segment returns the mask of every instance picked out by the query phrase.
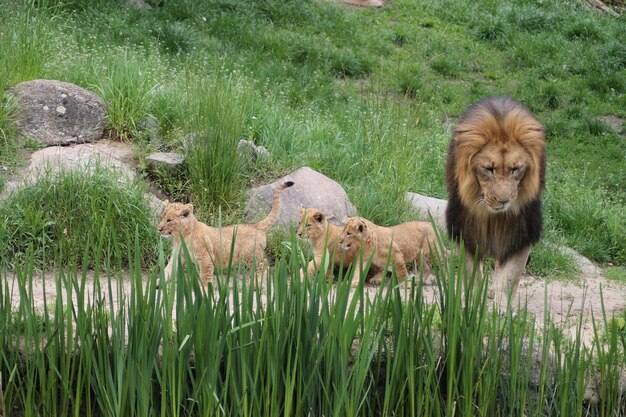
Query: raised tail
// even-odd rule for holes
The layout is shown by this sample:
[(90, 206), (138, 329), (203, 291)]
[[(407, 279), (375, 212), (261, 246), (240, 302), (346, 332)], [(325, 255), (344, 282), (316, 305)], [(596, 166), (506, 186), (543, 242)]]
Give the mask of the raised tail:
[(266, 232), (276, 221), (278, 217), (279, 211), (279, 205), (280, 195), (281, 191), (295, 184), (293, 181), (287, 181), (277, 186), (274, 192), (272, 207), (270, 211), (266, 217), (262, 220), (256, 223), (255, 227), (258, 229)]

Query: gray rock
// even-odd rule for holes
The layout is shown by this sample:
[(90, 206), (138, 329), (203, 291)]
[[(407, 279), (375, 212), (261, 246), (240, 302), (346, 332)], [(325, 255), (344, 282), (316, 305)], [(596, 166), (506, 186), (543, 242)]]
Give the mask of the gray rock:
[(127, 5), (132, 8), (141, 9), (150, 9), (151, 7), (152, 6), (145, 1), (143, 0), (127, 0)]
[[(40, 178), (58, 175), (62, 172), (75, 171), (88, 171), (93, 169), (97, 166), (119, 173), (121, 182), (131, 181), (136, 177), (132, 148), (130, 144), (108, 140), (102, 140), (95, 143), (66, 146), (51, 146), (32, 153), (29, 165), (20, 170), (16, 176), (16, 180), (9, 182), (4, 193), (0, 195), (0, 200), (4, 199), (11, 193), (23, 186), (36, 181)], [(156, 217), (160, 216), (164, 205), (154, 194), (146, 193), (145, 197), (149, 202)]]
[(178, 167), (183, 164), (184, 160), (183, 156), (177, 153), (170, 152), (166, 153), (162, 152), (158, 152), (150, 155), (146, 157), (146, 161), (151, 169), (165, 168), (170, 169), (174, 169)]
[(34, 139), (46, 146), (75, 144), (97, 141), (103, 137), (106, 120), (105, 103), (100, 97), (73, 84), (58, 81), (46, 80), (34, 80), (18, 84), (11, 90), (15, 96), (17, 105), (17, 115), (16, 124), (23, 135)]
[(256, 146), (255, 150), (256, 160), (269, 160), (271, 156), (270, 152), (263, 146)]
[(139, 123), (139, 128), (142, 132), (146, 132), (149, 138), (151, 143), (158, 148), (161, 143), (161, 139), (159, 134), (160, 128), (160, 123), (158, 118), (149, 114), (143, 121)]
[(429, 215), (430, 214), (440, 229), (445, 231), (446, 229), (445, 211), (447, 206), (447, 201), (410, 192), (406, 192), (406, 200), (417, 210), (420, 216), (421, 220), (428, 221), (430, 220)]
[(238, 143), (237, 148), (241, 156), (251, 159), (253, 162), (259, 160), (268, 160), (271, 156), (270, 152), (263, 146), (256, 146), (252, 140), (241, 139)]
[(331, 221), (338, 223), (346, 216), (351, 216), (355, 214), (356, 210), (341, 185), (320, 173), (308, 167), (303, 167), (279, 179), (272, 184), (265, 185), (253, 188), (249, 193), (246, 220), (252, 222), (262, 218), (270, 211), (275, 185), (290, 180), (295, 183), (292, 187), (285, 189), (281, 194), (279, 218), (277, 224), (281, 226), (298, 223), (299, 207), (312, 208), (317, 208), (325, 212)]

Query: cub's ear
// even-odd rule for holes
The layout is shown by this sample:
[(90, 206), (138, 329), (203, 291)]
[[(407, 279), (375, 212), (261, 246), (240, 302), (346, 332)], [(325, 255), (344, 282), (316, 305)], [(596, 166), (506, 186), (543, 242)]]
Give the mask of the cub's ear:
[(181, 214), (181, 217), (187, 217), (191, 214), (193, 213), (193, 206), (190, 204), (186, 204), (188, 205), (185, 205)]
[(300, 217), (301, 216), (304, 214), (305, 210), (301, 205), (299, 208)]
[(324, 214), (322, 213), (316, 213), (313, 217), (313, 218), (316, 222), (320, 223), (322, 222), (324, 218)]
[(357, 229), (358, 229), (359, 232), (362, 233), (366, 230), (367, 227), (365, 223), (361, 222), (360, 222)]

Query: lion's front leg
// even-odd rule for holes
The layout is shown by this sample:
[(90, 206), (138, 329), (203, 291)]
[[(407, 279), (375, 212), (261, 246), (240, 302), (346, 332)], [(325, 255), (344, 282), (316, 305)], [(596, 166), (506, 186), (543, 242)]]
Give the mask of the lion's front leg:
[(531, 246), (524, 248), (504, 262), (496, 262), (494, 274), (494, 286), (495, 298), (494, 303), (502, 310), (506, 310), (507, 304), (509, 300), (513, 300), (516, 295), (520, 279), (522, 275), (531, 250)]
[(214, 269), (214, 264), (209, 253), (205, 253), (199, 256), (196, 255), (196, 261), (198, 265), (199, 269), (200, 279), (202, 285), (206, 287), (211, 281), (213, 277)]
[[(169, 282), (172, 278), (172, 274), (174, 267), (174, 263), (178, 261), (178, 257), (179, 251), (174, 248), (173, 247), (172, 252), (168, 263), (165, 267), (164, 272), (165, 283)], [(180, 263), (179, 262), (176, 269), (180, 268)], [(159, 289), (159, 285), (157, 282), (156, 288)]]
[(164, 271), (165, 281), (168, 282), (171, 278), (172, 271), (174, 263), (176, 257), (174, 252), (173, 252), (167, 265), (166, 266)]
[[(473, 288), (479, 288), (482, 281), (483, 276), (484, 264), (483, 259), (479, 258), (478, 265), (475, 265), (475, 258), (472, 253), (466, 252), (465, 255), (465, 285), (468, 286), (473, 283), (471, 283), (472, 276), (474, 275)], [(476, 269), (474, 272), (474, 267)]]
[(351, 282), (351, 286), (354, 287), (358, 287), (360, 283), (361, 279), (361, 273), (362, 271), (366, 266), (365, 260), (361, 253), (359, 254), (353, 263), (353, 274)]

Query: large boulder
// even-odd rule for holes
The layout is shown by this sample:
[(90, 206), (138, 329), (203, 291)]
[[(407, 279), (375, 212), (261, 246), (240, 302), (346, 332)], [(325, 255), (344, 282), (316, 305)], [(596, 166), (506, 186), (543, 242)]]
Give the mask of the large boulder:
[(275, 186), (286, 181), (294, 181), (294, 185), (284, 190), (281, 194), (279, 218), (277, 224), (281, 226), (285, 226), (298, 223), (299, 207), (311, 208), (317, 208), (325, 212), (331, 221), (338, 223), (346, 216), (351, 216), (355, 214), (355, 209), (341, 185), (320, 173), (308, 167), (303, 167), (279, 179), (273, 183), (253, 188), (249, 193), (246, 219), (251, 222), (258, 221), (268, 213), (271, 207)]
[(438, 227), (442, 230), (446, 231), (446, 224), (445, 213), (447, 205), (447, 201), (441, 199), (425, 196), (416, 193), (406, 192), (406, 199), (418, 213), (421, 220), (429, 221), (431, 214)]
[(97, 141), (103, 137), (106, 121), (105, 103), (102, 98), (76, 85), (60, 81), (46, 80), (34, 80), (21, 83), (13, 87), (12, 91), (15, 96), (17, 105), (17, 115), (16, 124), (23, 136), (30, 137), (47, 146), (64, 145)]
[[(102, 140), (92, 144), (84, 144), (69, 146), (52, 146), (34, 152), (31, 156), (29, 165), (20, 170), (13, 181), (8, 182), (4, 193), (0, 194), (0, 200), (4, 199), (12, 192), (28, 183), (35, 182), (40, 178), (54, 176), (63, 172), (76, 171), (84, 172), (94, 169), (98, 166), (119, 173), (122, 180), (132, 181), (135, 177), (135, 164), (131, 145), (110, 140)], [(163, 207), (162, 203), (157, 197), (150, 193), (146, 193), (146, 197), (150, 203), (155, 215), (160, 215)]]

